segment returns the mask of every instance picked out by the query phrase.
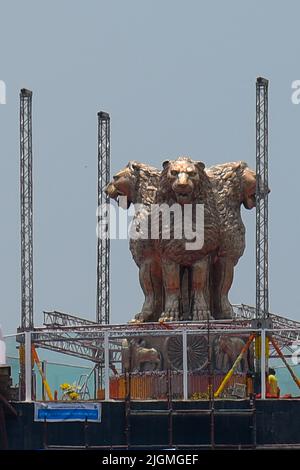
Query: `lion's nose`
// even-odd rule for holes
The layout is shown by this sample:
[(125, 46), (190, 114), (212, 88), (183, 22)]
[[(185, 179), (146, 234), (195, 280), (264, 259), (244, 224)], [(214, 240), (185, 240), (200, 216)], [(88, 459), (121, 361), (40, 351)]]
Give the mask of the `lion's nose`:
[(178, 185), (181, 186), (186, 186), (188, 183), (188, 178), (186, 174), (184, 173), (180, 173), (178, 176)]

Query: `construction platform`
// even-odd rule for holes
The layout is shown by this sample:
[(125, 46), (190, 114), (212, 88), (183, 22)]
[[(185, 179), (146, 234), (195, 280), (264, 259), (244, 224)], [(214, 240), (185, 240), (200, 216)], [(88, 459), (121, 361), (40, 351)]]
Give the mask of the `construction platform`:
[(62, 423), (34, 422), (34, 403), (16, 402), (12, 403), (19, 416), (8, 416), (6, 421), (9, 449), (55, 449), (92, 448), (99, 449), (130, 448), (134, 449), (169, 448), (187, 449), (200, 448), (269, 448), (300, 447), (299, 425), (300, 417), (300, 399), (265, 400), (217, 400), (212, 403), (208, 400), (190, 401), (150, 401), (119, 401), (101, 402), (102, 416), (100, 423), (82, 422)]

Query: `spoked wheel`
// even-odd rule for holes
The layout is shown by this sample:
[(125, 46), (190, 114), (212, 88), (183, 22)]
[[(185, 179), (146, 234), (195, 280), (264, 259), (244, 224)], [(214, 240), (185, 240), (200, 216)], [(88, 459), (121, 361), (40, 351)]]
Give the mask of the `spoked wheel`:
[[(194, 371), (204, 369), (208, 362), (208, 353), (207, 340), (205, 336), (199, 335), (187, 335), (187, 362), (189, 371)], [(172, 337), (167, 338), (166, 343), (166, 351), (168, 360), (173, 369), (179, 370), (183, 370), (183, 358), (182, 345), (183, 343), (181, 335), (171, 336)]]

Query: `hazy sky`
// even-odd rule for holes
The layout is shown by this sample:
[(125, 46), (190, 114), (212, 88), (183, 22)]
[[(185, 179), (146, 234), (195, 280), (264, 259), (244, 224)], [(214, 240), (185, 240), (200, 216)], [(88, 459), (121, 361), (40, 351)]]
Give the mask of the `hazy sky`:
[[(300, 78), (299, 3), (295, 1), (281, 3), (269, 1), (140, 1), (31, 1), (21, 2), (0, 0), (1, 40), (0, 78), (7, 84), (7, 105), (0, 105), (0, 208), (1, 212), (0, 253), (0, 320), (6, 333), (13, 332), (20, 322), (19, 128), (18, 117), (19, 89), (26, 86), (34, 91), (34, 251), (35, 323), (41, 325), (43, 309), (57, 309), (95, 319), (96, 253), (97, 111), (104, 110), (111, 114), (112, 173), (134, 159), (160, 166), (162, 160), (186, 154), (210, 164), (243, 159), (255, 167), (255, 78), (260, 75), (270, 79), (270, 252), (270, 304), (272, 311), (300, 320), (298, 309), (300, 255), (298, 245), (300, 228), (298, 211), (299, 185), (300, 106), (291, 103), (291, 82)], [(111, 275), (111, 309), (113, 322), (126, 322), (140, 309), (142, 299), (137, 270), (129, 252), (127, 241), (113, 241), (112, 246)], [(255, 211), (242, 211), (247, 230), (247, 249), (238, 266), (230, 298), (233, 303), (255, 303)]]

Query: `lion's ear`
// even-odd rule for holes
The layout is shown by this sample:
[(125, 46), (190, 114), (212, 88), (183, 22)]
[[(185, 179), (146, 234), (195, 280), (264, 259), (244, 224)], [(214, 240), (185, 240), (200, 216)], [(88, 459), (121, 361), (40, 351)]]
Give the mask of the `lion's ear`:
[(128, 162), (127, 167), (132, 171), (134, 171), (138, 169), (138, 162), (133, 160), (132, 160)]
[(201, 172), (203, 172), (205, 168), (205, 164), (203, 162), (199, 161), (196, 163), (196, 165)]
[(245, 169), (249, 167), (247, 163), (245, 161), (241, 161), (240, 160), (239, 165), (241, 169)]
[(240, 170), (238, 169), (245, 170), (247, 167), (248, 169), (248, 164), (244, 161), (238, 161), (236, 162), (231, 163), (228, 165), (231, 165), (233, 171), (234, 170)]
[(162, 164), (164, 170), (167, 168), (170, 162), (170, 160), (165, 160)]

